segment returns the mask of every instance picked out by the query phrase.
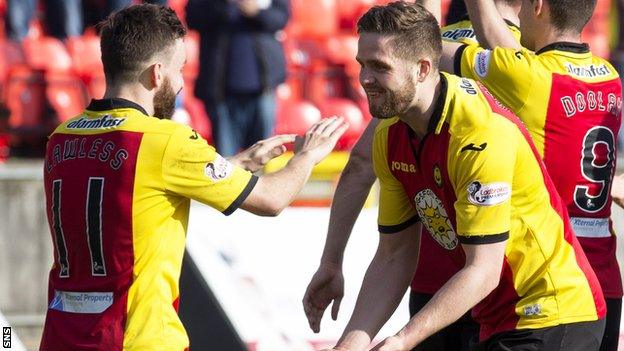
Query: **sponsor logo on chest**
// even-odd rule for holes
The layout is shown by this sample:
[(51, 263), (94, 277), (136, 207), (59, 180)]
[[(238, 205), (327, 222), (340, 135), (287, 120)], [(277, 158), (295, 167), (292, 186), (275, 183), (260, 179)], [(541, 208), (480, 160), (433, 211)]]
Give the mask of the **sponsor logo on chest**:
[(391, 169), (394, 173), (396, 171), (408, 173), (416, 173), (417, 169), (415, 164), (398, 161), (391, 161)]

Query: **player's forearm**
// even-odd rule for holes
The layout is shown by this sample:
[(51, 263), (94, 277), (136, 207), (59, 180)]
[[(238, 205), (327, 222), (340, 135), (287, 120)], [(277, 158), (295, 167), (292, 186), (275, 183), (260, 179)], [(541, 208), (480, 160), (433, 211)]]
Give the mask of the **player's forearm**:
[(611, 194), (613, 201), (614, 202), (619, 206), (623, 208), (624, 208), (624, 174), (620, 174), (620, 175), (614, 177), (612, 181), (611, 188)]
[(456, 321), (491, 292), (498, 284), (500, 272), (492, 271), (488, 272), (476, 266), (466, 266), (451, 278), (433, 297), (409, 322), (397, 335), (405, 340), (410, 349), (420, 343), (428, 337)]
[(315, 163), (313, 159), (303, 152), (294, 156), (287, 164), (284, 168), (274, 173), (266, 174), (260, 177), (254, 191), (259, 193), (264, 200), (264, 204), (261, 206), (266, 208), (269, 215), (277, 215), (293, 201), (301, 190), (309, 178)]
[(441, 23), (441, 1), (439, 0), (419, 0), (416, 2), (420, 4), (424, 7), (430, 12), (433, 14), (439, 24)]
[(521, 45), (515, 38), (503, 18), (498, 11), (493, 0), (465, 0), (467, 9), (480, 46), (487, 48), (503, 47), (520, 49)]
[(322, 262), (340, 266), (342, 262), (344, 251), (356, 220), (366, 200), (371, 188), (376, 178), (369, 158), (363, 158), (358, 154), (352, 154), (341, 176), (334, 194), (331, 209), (326, 242), (321, 260)]
[(365, 350), (380, 329), (396, 309), (405, 293), (414, 274), (418, 255), (414, 252), (403, 252), (397, 255), (385, 256), (378, 251), (365, 275), (352, 316), (341, 337), (336, 348), (352, 351)]

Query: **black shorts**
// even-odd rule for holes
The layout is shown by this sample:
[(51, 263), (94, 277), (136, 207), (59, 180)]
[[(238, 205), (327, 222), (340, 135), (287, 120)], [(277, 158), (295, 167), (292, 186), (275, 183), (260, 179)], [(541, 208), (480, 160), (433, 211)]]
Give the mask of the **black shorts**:
[(476, 351), (599, 351), (605, 325), (605, 318), (597, 321), (565, 324), (552, 327), (537, 329), (526, 329), (509, 331), (496, 334), (485, 341), (476, 346)]
[(614, 299), (606, 298), (607, 308), (606, 322), (605, 331), (602, 340), (600, 351), (617, 351), (620, 332), (620, 324), (622, 303), (622, 299)]
[[(477, 344), (479, 330), (479, 326), (472, 318), (469, 311), (457, 321), (431, 336), (411, 350), (414, 351), (467, 351), (471, 350), (473, 346)], [(434, 295), (417, 293), (411, 290), (409, 304), (410, 312), (410, 316), (414, 316)]]

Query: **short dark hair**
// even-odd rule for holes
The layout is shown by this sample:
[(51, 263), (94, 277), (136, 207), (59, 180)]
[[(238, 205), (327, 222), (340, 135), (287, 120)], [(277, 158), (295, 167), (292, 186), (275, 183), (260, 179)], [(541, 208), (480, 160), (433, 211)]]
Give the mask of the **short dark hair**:
[(592, 16), (596, 5), (596, 0), (545, 0), (548, 4), (550, 8), (550, 18), (553, 25), (557, 30), (564, 31), (568, 31), (581, 32)]
[(371, 8), (358, 20), (357, 27), (358, 33), (374, 33), (395, 36), (393, 40), (395, 55), (407, 59), (414, 60), (418, 58), (418, 54), (425, 54), (431, 56), (435, 69), (439, 63), (442, 47), (440, 28), (435, 17), (420, 4), (410, 3), (403, 1), (396, 1), (383, 6), (375, 6)]
[(150, 4), (141, 4), (128, 7), (112, 14), (98, 25), (101, 38), (101, 58), (103, 63), (105, 76), (108, 83), (120, 81), (131, 81), (137, 78), (144, 63), (151, 58), (174, 44), (175, 40), (182, 38), (186, 35), (186, 30), (173, 10), (167, 7)]

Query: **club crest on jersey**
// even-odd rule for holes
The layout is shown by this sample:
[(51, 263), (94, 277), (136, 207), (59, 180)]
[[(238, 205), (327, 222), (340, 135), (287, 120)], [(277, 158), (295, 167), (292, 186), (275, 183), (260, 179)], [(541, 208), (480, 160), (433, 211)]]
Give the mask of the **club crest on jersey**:
[(467, 187), (468, 195), (468, 201), (476, 205), (485, 206), (493, 206), (505, 202), (510, 198), (511, 192), (511, 188), (509, 184), (502, 182), (498, 182), (486, 184), (483, 184), (478, 181), (474, 181)]
[(491, 50), (483, 50), (478, 53), (475, 58), (474, 67), (475, 72), (479, 77), (484, 78), (488, 75), (490, 58), (491, 56)]
[(205, 175), (214, 181), (219, 181), (224, 179), (230, 176), (233, 170), (233, 165), (227, 160), (221, 156), (217, 154), (215, 159), (207, 164), (204, 171)]
[(433, 172), (434, 180), (437, 186), (441, 188), (443, 184), (443, 180), (441, 171), (438, 165), (435, 165), (433, 169)]
[(426, 189), (419, 192), (415, 197), (416, 210), (423, 224), (438, 244), (448, 250), (452, 250), (458, 246), (458, 239), (451, 222), (441, 201), (432, 190)]

